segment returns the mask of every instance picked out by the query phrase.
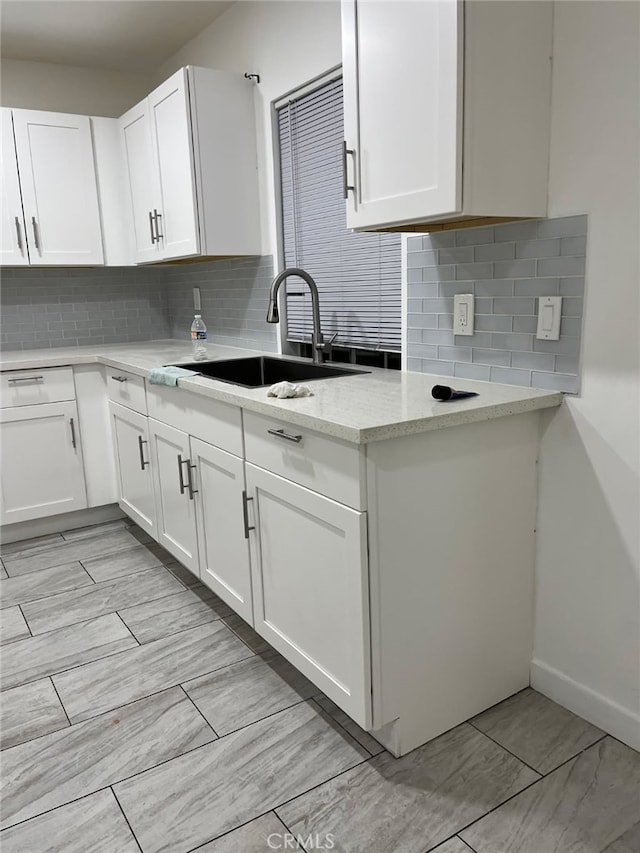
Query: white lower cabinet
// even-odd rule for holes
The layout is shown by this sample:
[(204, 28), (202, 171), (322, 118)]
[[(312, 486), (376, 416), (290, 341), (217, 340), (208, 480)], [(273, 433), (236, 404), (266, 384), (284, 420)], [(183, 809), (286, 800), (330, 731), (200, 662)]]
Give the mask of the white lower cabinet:
[(189, 436), (184, 432), (149, 418), (149, 436), (154, 483), (157, 530), (156, 539), (184, 565), (194, 573), (199, 575), (199, 566), (196, 527), (194, 469), (190, 459)]
[(119, 505), (137, 524), (152, 536), (156, 536), (156, 518), (152, 472), (150, 456), (148, 424), (147, 417), (115, 403), (110, 402), (110, 411), (117, 475)]
[(82, 455), (79, 440), (77, 407), (74, 400), (0, 409), (0, 450), (2, 458), (0, 512), (0, 524), (10, 524), (86, 508), (87, 500)]
[(249, 519), (252, 529), (252, 568), (254, 603), (254, 623), (256, 630), (365, 729), (371, 728), (371, 680), (366, 513), (355, 510), (247, 462), (247, 488), (250, 504)]
[(244, 619), (253, 625), (253, 610), (248, 538), (249, 533), (246, 513), (247, 497), (244, 485), (244, 463), (242, 459), (191, 436), (191, 464), (196, 466), (192, 470), (197, 480), (197, 491), (195, 498), (201, 579)]

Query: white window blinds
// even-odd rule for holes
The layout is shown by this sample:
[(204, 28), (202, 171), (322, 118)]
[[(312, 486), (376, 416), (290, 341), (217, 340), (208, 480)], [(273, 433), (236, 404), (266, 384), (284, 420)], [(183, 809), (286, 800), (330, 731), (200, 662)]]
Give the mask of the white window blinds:
[[(337, 332), (336, 344), (400, 352), (401, 314), (401, 255), (399, 235), (355, 233), (347, 230), (343, 186), (342, 157), (343, 129), (342, 78), (332, 81), (277, 108), (282, 190), (282, 224), (285, 266), (304, 268), (315, 280), (319, 288), (322, 328), (325, 339)], [(312, 328), (311, 303), (306, 286), (300, 279), (290, 278), (287, 282), (287, 338), (293, 341), (310, 341)]]

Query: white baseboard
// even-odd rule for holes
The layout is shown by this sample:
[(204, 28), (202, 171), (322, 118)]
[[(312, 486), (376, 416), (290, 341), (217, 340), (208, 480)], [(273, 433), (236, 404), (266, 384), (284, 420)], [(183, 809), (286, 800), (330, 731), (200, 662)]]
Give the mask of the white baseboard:
[(68, 513), (6, 525), (0, 528), (0, 540), (5, 544), (45, 535), (101, 523), (126, 517), (117, 504), (109, 504), (104, 506), (80, 510)]
[(537, 660), (531, 662), (531, 686), (539, 692), (600, 728), (640, 752), (640, 713), (625, 708), (581, 683), (575, 681), (563, 673)]

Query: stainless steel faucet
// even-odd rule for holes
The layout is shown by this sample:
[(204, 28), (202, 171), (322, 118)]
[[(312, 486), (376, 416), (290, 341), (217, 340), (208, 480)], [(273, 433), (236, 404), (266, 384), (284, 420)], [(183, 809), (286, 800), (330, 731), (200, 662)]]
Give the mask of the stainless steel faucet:
[(305, 270), (298, 268), (287, 268), (278, 274), (272, 282), (269, 299), (267, 317), (267, 323), (279, 323), (279, 313), (277, 303), (277, 297), (280, 286), (289, 276), (299, 276), (308, 286), (311, 294), (312, 304), (313, 329), (312, 336), (312, 359), (314, 363), (322, 363), (325, 350), (324, 340), (321, 329), (318, 289), (314, 280)]

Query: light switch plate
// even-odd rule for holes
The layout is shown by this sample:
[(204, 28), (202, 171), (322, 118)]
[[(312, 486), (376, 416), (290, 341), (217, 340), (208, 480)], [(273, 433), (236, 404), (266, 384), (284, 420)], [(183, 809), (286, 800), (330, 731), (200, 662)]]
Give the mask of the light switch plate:
[(472, 336), (474, 333), (474, 294), (454, 294), (454, 306), (453, 329), (454, 335), (459, 335)]
[(560, 336), (561, 309), (562, 303), (562, 297), (550, 296), (538, 298), (538, 318), (536, 338), (543, 340), (559, 340)]

